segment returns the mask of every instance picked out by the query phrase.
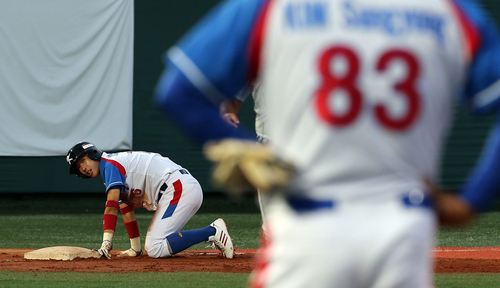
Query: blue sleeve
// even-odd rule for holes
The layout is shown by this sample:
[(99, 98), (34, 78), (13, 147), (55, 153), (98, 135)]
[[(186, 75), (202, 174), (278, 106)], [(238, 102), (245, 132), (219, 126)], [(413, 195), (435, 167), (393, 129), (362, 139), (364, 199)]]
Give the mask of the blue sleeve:
[(248, 47), (254, 23), (260, 7), (266, 0), (228, 0), (218, 6), (182, 38), (180, 42), (169, 50), (165, 59), (167, 68), (159, 79), (155, 92), (155, 102), (179, 125), (195, 139), (201, 143), (212, 140), (218, 140), (229, 137), (255, 140), (256, 136), (240, 128), (235, 129), (221, 118), (219, 112), (219, 105), (224, 99), (233, 97), (248, 84), (251, 63), (248, 54)]
[(125, 177), (122, 175), (117, 167), (107, 162), (101, 160), (99, 167), (102, 179), (106, 188), (106, 194), (110, 189), (114, 188), (117, 189), (121, 189), (124, 185), (125, 181)]
[[(185, 59), (178, 56), (182, 53), (186, 57), (187, 61), (191, 61), (194, 65), (215, 89), (227, 97), (232, 97), (245, 87), (249, 79), (250, 59), (248, 52), (249, 41), (260, 10), (265, 1), (261, 0), (230, 0), (224, 2), (212, 11), (190, 31), (180, 41), (167, 55), (166, 62), (175, 64), (196, 85), (197, 77), (186, 63)], [(200, 86), (200, 90), (205, 93), (206, 87)], [(179, 53), (171, 53), (177, 49)]]
[(238, 138), (243, 139), (256, 140), (256, 136), (241, 128), (234, 128), (221, 118), (219, 112), (219, 107), (214, 105), (207, 100), (178, 69), (174, 66), (169, 69), (163, 74), (161, 78), (155, 94), (155, 98), (162, 109), (189, 135), (195, 140), (202, 144), (208, 141), (216, 141), (225, 138)]
[(470, 23), (472, 29), (476, 30), (479, 37), (477, 50), (472, 61), (467, 78), (468, 78), (465, 95), (473, 111), (477, 113), (486, 112), (498, 107), (500, 103), (500, 68), (500, 36), (496, 24), (479, 5), (472, 1), (468, 0), (455, 0), (459, 8), (466, 16)]
[(500, 117), (493, 126), (487, 139), (481, 155), (467, 182), (461, 190), (461, 196), (470, 204), (474, 211), (479, 212), (486, 212), (491, 206), (493, 201), (497, 200), (500, 196)]

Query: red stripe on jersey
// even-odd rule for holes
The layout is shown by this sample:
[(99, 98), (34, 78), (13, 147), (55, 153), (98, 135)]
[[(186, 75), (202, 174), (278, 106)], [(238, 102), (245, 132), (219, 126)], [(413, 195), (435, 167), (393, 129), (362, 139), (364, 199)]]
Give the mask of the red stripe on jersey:
[(125, 176), (126, 172), (124, 167), (118, 162), (117, 161), (104, 158), (101, 158), (105, 161), (109, 163), (118, 168), (120, 173), (121, 173), (122, 176)]
[(453, 9), (453, 13), (459, 21), (464, 38), (465, 42), (465, 55), (466, 59), (470, 60), (474, 58), (479, 48), (481, 40), (481, 35), (479, 30), (475, 23), (471, 20), (455, 0), (450, 0), (451, 5)]
[[(265, 286), (267, 279), (268, 281), (267, 275), (268, 276), (267, 270), (269, 267), (270, 260), (271, 240), (270, 238), (265, 236), (263, 230), (261, 230), (262, 235), (262, 242), (261, 246), (260, 251), (255, 258), (255, 266), (253, 274), (251, 275), (249, 287), (254, 288), (261, 288)], [(266, 224), (266, 230), (270, 233), (270, 227)]]
[(259, 70), (262, 44), (264, 36), (264, 29), (267, 23), (269, 7), (272, 0), (267, 0), (261, 7), (255, 22), (254, 27), (251, 33), (250, 38), (248, 49), (249, 61), (250, 65), (249, 78), (249, 82), (253, 82), (257, 77)]
[(183, 189), (182, 184), (180, 180), (178, 180), (173, 183), (174, 189), (174, 194), (173, 198), (170, 203), (169, 206), (171, 205), (178, 204), (179, 200), (181, 196), (182, 192)]

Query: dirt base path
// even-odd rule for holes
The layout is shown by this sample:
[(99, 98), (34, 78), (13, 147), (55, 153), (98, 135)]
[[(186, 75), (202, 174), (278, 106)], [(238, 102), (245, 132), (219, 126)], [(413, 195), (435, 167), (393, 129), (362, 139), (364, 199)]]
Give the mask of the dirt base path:
[[(225, 259), (221, 254), (211, 250), (188, 250), (166, 259), (153, 259), (146, 256), (125, 259), (115, 257), (110, 260), (102, 259), (76, 259), (71, 261), (53, 260), (32, 260), (24, 259), (24, 253), (35, 250), (36, 249), (0, 249), (0, 270), (19, 271), (46, 271), (50, 272), (67, 271), (90, 272), (175, 272), (191, 271), (212, 272), (247, 273), (251, 272), (254, 266), (254, 259), (257, 250), (236, 250), (234, 259)], [(435, 273), (500, 273), (500, 247), (465, 248), (461, 247), (449, 247), (445, 248), (436, 248), (434, 252), (436, 260)], [(113, 251), (114, 256), (120, 251)]]
[[(24, 253), (35, 250), (36, 249), (0, 249), (0, 270), (21, 271), (46, 271), (50, 272), (65, 271), (90, 272), (177, 272), (191, 271), (212, 272), (250, 273), (253, 268), (255, 251), (243, 252), (237, 250), (234, 259), (228, 259), (224, 257), (216, 251), (185, 251), (165, 259), (154, 259), (147, 256), (143, 256), (131, 258), (124, 258), (114, 257), (110, 260), (103, 258), (97, 259), (93, 258), (83, 259), (75, 259), (71, 261), (55, 260), (34, 260), (24, 259)], [(116, 256), (120, 251), (113, 250), (111, 255)]]
[(477, 248), (459, 247), (443, 247), (434, 249), (435, 259), (436, 259), (435, 272), (438, 273), (500, 273), (500, 247), (481, 247)]

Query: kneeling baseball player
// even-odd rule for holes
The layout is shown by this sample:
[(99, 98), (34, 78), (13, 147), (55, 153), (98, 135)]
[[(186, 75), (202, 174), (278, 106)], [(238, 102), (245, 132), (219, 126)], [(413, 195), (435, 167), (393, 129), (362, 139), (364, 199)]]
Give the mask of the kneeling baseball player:
[(156, 153), (140, 152), (122, 152), (109, 154), (102, 151), (90, 142), (79, 142), (68, 151), (66, 159), (70, 166), (70, 174), (74, 174), (82, 178), (93, 178), (101, 176), (105, 184), (107, 197), (103, 219), (103, 241), (101, 247), (97, 251), (108, 259), (111, 259), (112, 241), (116, 227), (118, 210), (123, 214), (123, 220), (131, 242), (131, 248), (120, 253), (118, 257), (133, 257), (142, 255), (140, 235), (133, 208), (144, 208), (155, 212), (146, 236), (144, 248), (149, 257), (156, 258), (168, 257), (184, 250), (197, 243), (206, 242), (213, 243), (222, 253), (227, 258), (233, 258), (234, 250), (232, 241), (228, 233), (226, 224), (222, 218), (217, 219), (207, 227), (194, 230), (180, 231), (201, 206), (203, 199), (203, 195), (201, 187), (197, 180), (185, 169), (172, 161), (168, 158)]

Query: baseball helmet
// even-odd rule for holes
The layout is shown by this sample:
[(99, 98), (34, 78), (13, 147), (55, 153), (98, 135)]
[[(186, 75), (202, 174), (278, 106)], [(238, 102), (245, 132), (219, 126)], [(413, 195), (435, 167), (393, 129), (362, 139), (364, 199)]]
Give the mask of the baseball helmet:
[(92, 160), (99, 160), (103, 152), (93, 144), (89, 142), (82, 141), (73, 146), (67, 153), (66, 159), (70, 167), (69, 173), (74, 174), (82, 178), (90, 178), (89, 176), (82, 174), (79, 170), (75, 165), (78, 159), (85, 154)]

